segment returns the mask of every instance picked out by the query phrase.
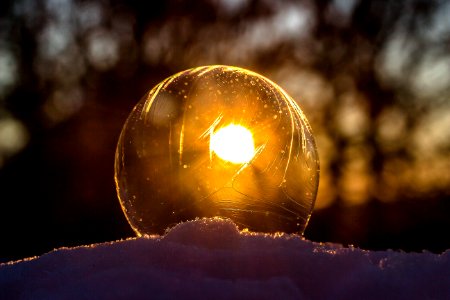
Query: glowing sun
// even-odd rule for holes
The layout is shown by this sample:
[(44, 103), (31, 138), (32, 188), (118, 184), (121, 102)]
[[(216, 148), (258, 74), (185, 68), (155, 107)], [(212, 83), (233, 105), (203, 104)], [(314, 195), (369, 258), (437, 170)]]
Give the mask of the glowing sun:
[(220, 129), (212, 134), (210, 138), (210, 151), (215, 153), (217, 156), (226, 161), (237, 164), (247, 163), (252, 159), (255, 154), (255, 148), (252, 133), (246, 128), (240, 125), (232, 124)]

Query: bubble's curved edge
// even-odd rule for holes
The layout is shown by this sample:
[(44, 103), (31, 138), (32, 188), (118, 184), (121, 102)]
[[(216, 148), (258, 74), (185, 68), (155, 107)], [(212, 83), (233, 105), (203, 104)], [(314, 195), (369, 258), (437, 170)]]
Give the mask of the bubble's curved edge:
[[(297, 102), (280, 86), (265, 76), (250, 70), (236, 66), (222, 65), (206, 65), (188, 69), (178, 72), (158, 83), (138, 101), (129, 115), (121, 131), (116, 148), (114, 170), (114, 179), (116, 187), (116, 190), (122, 210), (130, 226), (136, 234), (137, 237), (148, 237), (149, 235), (141, 232), (133, 224), (129, 218), (124, 205), (124, 200), (122, 199), (120, 186), (118, 180), (118, 172), (119, 168), (118, 164), (119, 146), (125, 132), (128, 124), (134, 111), (138, 109), (139, 105), (143, 99), (147, 98), (142, 109), (142, 113), (150, 108), (156, 94), (163, 88), (164, 88), (176, 78), (187, 73), (194, 74), (195, 72), (199, 76), (203, 75), (213, 70), (220, 68), (226, 69), (228, 71), (237, 71), (241, 73), (245, 73), (260, 78), (265, 81), (270, 85), (272, 85), (280, 90), (287, 101), (294, 107), (294, 111), (306, 127), (307, 131), (312, 135), (313, 134), (312, 129), (306, 117)], [(308, 224), (314, 208), (317, 196), (320, 174), (320, 162), (316, 144), (314, 138), (311, 141), (317, 164), (317, 172), (314, 184), (315, 189), (314, 194), (316, 195), (311, 202), (311, 213), (308, 214), (304, 227), (305, 229)], [(253, 232), (243, 229), (240, 233), (251, 234), (266, 234), (271, 235), (272, 233)], [(195, 222), (198, 218), (197, 219), (179, 223), (173, 227), (167, 228), (164, 235), (168, 233), (174, 228), (182, 223), (189, 222)], [(305, 136), (304, 129), (302, 126), (302, 138), (305, 142)], [(304, 231), (297, 233), (292, 233), (303, 237)], [(214, 217), (220, 219), (228, 219), (221, 217)], [(282, 233), (275, 233), (276, 234), (283, 235), (287, 233)], [(236, 227), (239, 230), (232, 220), (229, 219)]]
[(141, 237), (142, 235), (137, 228), (133, 225), (131, 220), (130, 220), (124, 203), (125, 201), (124, 196), (121, 194), (126, 192), (122, 190), (119, 181), (119, 177), (121, 177), (121, 169), (124, 169), (124, 167), (119, 165), (119, 161), (123, 164), (125, 160), (123, 158), (119, 160), (119, 155), (123, 155), (120, 145), (125, 143), (121, 142), (124, 138), (125, 133), (129, 123), (130, 123), (135, 111), (138, 110), (142, 99), (148, 98), (151, 94), (155, 87), (150, 91), (145, 93), (144, 95), (135, 105), (125, 121), (118, 139), (117, 141), (114, 162), (114, 179), (116, 190), (117, 196), (122, 210), (127, 221), (132, 229), (136, 234), (137, 237)]

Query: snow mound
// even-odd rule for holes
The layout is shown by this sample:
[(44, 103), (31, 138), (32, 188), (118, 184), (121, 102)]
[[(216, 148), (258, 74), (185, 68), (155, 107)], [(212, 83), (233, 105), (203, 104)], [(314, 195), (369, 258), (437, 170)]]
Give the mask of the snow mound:
[(450, 299), (450, 249), (440, 255), (429, 253), (407, 253), (391, 251), (367, 251), (355, 248), (345, 248), (339, 245), (310, 242), (297, 235), (278, 234), (274, 235), (240, 232), (232, 221), (216, 218), (198, 220), (177, 225), (163, 236), (151, 236), (120, 241), (73, 248), (60, 248), (42, 256), (0, 265), (0, 299), (204, 299), (372, 299), (388, 298), (403, 299)]

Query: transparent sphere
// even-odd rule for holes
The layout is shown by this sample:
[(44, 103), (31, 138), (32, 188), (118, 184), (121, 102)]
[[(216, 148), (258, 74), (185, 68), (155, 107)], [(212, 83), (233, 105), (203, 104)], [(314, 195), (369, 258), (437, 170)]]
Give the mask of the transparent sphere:
[(241, 68), (225, 66), (206, 66), (183, 71), (164, 80), (147, 93), (130, 114), (123, 128), (117, 147), (115, 163), (115, 182), (121, 205), (130, 224), (137, 234), (160, 234), (177, 223), (197, 218), (218, 216), (232, 219), (240, 228), (258, 232), (282, 232), (302, 234), (311, 214), (316, 197), (319, 175), (319, 163), (314, 139), (309, 125), (302, 111), (293, 99), (277, 85), (263, 76)]

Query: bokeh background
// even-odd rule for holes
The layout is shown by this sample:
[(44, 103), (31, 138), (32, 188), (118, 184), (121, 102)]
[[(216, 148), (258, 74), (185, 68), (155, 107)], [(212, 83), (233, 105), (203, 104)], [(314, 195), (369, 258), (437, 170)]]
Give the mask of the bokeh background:
[(246, 0), (148, 1), (1, 0), (0, 8), (0, 262), (44, 253), (54, 248), (114, 240), (134, 236), (118, 204), (113, 178), (114, 151), (121, 128), (129, 112), (146, 91), (171, 74), (195, 66), (213, 64), (235, 65), (253, 70), (275, 81), (297, 100), (309, 119), (316, 137), (321, 163), (321, 178), (316, 208), (304, 236), (315, 241), (337, 242), (369, 249), (394, 249), (441, 252), (450, 246), (450, 1), (425, 0), (374, 0), (266, 1)]

